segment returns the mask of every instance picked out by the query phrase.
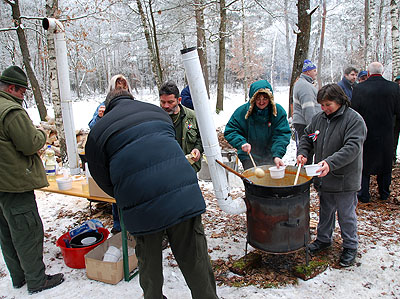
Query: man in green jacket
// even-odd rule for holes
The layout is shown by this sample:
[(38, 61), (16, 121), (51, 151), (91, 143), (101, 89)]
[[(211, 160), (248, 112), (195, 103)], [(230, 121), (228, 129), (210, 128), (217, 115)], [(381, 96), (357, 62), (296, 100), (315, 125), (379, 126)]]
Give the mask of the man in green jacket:
[(159, 91), (160, 105), (164, 111), (166, 111), (170, 116), (174, 125), (176, 135), (176, 139), (181, 147), (185, 155), (191, 154), (189, 162), (193, 163), (192, 166), (197, 173), (201, 167), (201, 162), (200, 160), (203, 149), (199, 129), (194, 111), (180, 104), (181, 100), (179, 90), (174, 82), (170, 81), (162, 85)]
[(274, 102), (272, 87), (267, 80), (260, 80), (251, 84), (249, 91), (249, 95), (250, 101), (237, 108), (227, 124), (224, 132), (224, 136), (229, 143), (238, 150), (238, 155), (244, 169), (253, 167), (250, 159), (248, 153), (251, 153), (257, 165), (264, 165), (273, 163), (277, 166), (284, 166), (282, 159), (286, 152), (286, 149), (290, 141), (291, 133), (286, 113), (282, 106)]
[(0, 184), (0, 242), (3, 255), (11, 277), (14, 288), (22, 288), (26, 283), (30, 294), (51, 288), (63, 282), (63, 274), (46, 275), (43, 260), (43, 242), (44, 236), (43, 225), (40, 217), (35, 199), (34, 189), (44, 187), (48, 185), (42, 162), (37, 152), (45, 145), (46, 135), (44, 131), (36, 129), (22, 105), (23, 100), (28, 84), (26, 75), (22, 69), (17, 66), (12, 66), (4, 70), (0, 78)]

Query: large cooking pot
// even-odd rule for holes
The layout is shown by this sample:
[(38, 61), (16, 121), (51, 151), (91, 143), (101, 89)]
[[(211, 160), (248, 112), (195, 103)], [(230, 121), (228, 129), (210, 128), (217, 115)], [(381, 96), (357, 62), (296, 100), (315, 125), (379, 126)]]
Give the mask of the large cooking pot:
[(287, 166), (285, 172), (285, 177), (281, 179), (272, 179), (268, 169), (271, 165), (260, 166), (265, 171), (266, 175), (262, 178), (257, 178), (254, 173), (254, 167), (243, 172), (243, 175), (247, 177), (251, 182), (243, 180), (245, 187), (245, 200), (247, 208), (247, 242), (254, 247), (270, 253), (287, 253), (304, 247), (310, 241), (309, 226), (309, 216), (310, 186), (312, 177), (307, 176), (304, 169), (301, 170), (297, 184), (293, 187), (297, 169), (293, 166)]

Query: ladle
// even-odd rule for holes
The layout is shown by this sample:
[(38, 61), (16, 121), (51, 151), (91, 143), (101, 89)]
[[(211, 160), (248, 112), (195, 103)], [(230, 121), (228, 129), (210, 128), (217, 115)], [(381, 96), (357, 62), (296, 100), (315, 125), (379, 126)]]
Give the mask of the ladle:
[(253, 184), (253, 182), (248, 179), (248, 178), (236, 171), (231, 168), (218, 160), (215, 160), (217, 163), (227, 170), (240, 177), (242, 180), (246, 180), (248, 183)]
[(254, 174), (255, 172), (256, 177), (261, 178), (265, 176), (265, 173), (263, 169), (256, 166), (255, 162), (250, 152), (248, 152), (248, 154), (253, 164), (255, 169)]

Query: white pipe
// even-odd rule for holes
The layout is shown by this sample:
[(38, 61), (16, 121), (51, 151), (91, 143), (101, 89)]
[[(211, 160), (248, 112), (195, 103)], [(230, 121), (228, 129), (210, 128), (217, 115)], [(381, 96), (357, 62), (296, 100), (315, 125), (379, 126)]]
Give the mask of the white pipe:
[(196, 116), (200, 131), (203, 146), (207, 160), (216, 198), (219, 206), (223, 211), (229, 214), (239, 214), (246, 211), (245, 202), (240, 198), (233, 200), (229, 193), (229, 188), (225, 171), (223, 167), (214, 162), (218, 160), (222, 162), (221, 148), (220, 148), (212, 115), (209, 105), (208, 97), (204, 79), (196, 47), (181, 50), (182, 57), (184, 66), (190, 89), (191, 96), (193, 103)]
[(70, 170), (70, 173), (74, 175), (80, 173), (78, 161), (77, 143), (76, 138), (72, 105), (72, 101), (70, 91), (69, 69), (68, 64), (65, 31), (64, 27), (61, 22), (53, 18), (44, 18), (42, 23), (44, 29), (54, 33), (55, 46), (56, 52), (57, 70), (61, 104), (62, 115), (66, 141), (67, 153)]

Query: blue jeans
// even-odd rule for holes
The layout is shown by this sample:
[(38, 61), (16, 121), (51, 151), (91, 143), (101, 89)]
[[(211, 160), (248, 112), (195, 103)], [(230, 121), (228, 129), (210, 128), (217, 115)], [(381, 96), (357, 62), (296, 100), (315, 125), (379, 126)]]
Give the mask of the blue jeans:
[(112, 205), (113, 224), (113, 228), (118, 231), (121, 231), (120, 219), (119, 218), (118, 207), (114, 202)]

